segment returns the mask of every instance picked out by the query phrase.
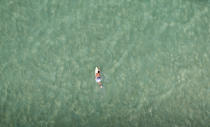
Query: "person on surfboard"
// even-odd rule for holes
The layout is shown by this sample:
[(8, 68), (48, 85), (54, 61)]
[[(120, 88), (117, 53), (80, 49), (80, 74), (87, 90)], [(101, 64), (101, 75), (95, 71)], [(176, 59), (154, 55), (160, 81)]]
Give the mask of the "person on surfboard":
[(101, 80), (101, 77), (100, 70), (97, 66), (95, 69), (95, 79), (97, 83), (100, 87), (100, 88), (104, 88), (103, 87)]

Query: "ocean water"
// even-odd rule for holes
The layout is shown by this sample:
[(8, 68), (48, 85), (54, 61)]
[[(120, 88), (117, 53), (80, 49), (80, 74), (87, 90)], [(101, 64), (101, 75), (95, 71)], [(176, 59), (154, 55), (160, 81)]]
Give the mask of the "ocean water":
[[(0, 0), (0, 127), (137, 127), (141, 126), (150, 127), (206, 127), (210, 126), (210, 30), (210, 0), (204, 0), (123, 0), (36, 0), (32, 1), (24, 0)], [(96, 66), (100, 66), (103, 76), (104, 89), (100, 89), (94, 79), (94, 70)]]

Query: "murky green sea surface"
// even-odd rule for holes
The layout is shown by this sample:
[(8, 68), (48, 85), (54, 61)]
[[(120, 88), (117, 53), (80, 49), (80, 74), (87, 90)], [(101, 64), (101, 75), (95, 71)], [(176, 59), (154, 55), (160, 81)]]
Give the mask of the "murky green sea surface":
[[(210, 126), (210, 0), (30, 0), (0, 0), (0, 127), (141, 127), (206, 127)], [(100, 66), (103, 73), (103, 80), (104, 88), (100, 89), (97, 85), (94, 79), (94, 70), (96, 66)]]

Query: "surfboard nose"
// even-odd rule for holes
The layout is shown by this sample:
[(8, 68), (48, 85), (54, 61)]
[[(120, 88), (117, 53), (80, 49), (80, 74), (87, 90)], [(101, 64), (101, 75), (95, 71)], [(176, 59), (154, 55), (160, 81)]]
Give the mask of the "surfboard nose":
[(97, 66), (95, 69), (95, 74), (98, 73), (99, 69)]

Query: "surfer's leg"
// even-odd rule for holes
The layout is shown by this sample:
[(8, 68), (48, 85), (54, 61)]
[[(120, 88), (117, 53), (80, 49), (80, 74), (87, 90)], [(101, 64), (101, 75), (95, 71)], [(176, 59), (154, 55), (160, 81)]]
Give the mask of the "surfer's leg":
[(100, 82), (98, 82), (98, 84), (100, 87), (101, 89), (103, 86), (101, 82)]

